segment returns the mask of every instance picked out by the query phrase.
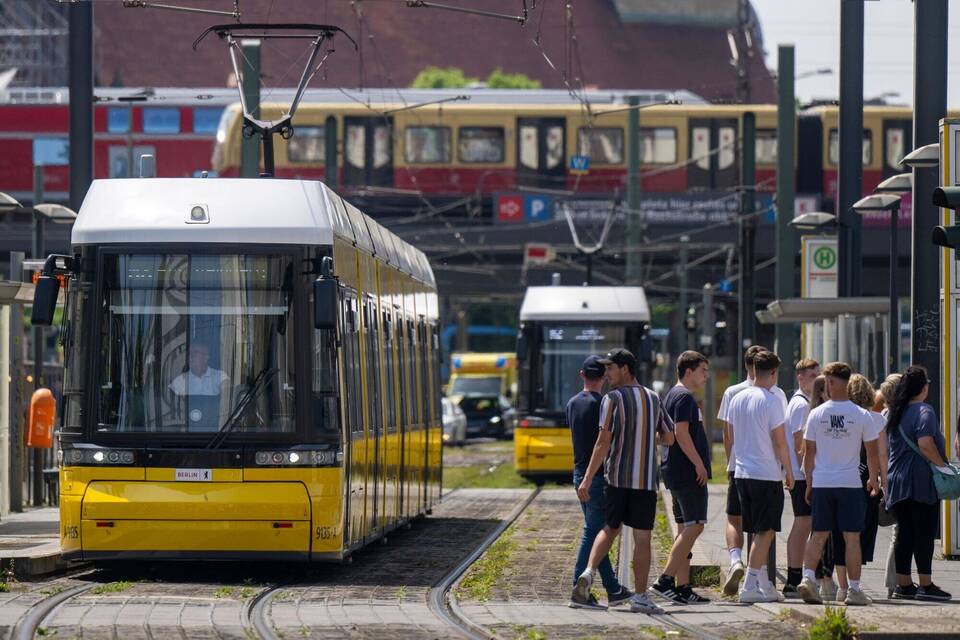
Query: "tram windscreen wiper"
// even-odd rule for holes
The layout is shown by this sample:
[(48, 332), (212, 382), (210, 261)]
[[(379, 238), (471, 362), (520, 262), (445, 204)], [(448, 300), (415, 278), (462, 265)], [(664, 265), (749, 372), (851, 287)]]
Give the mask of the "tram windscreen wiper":
[(250, 386), (239, 399), (224, 424), (207, 445), (207, 449), (217, 448), (225, 441), (226, 437), (238, 423), (250, 404), (255, 400), (273, 377), (278, 373), (279, 368), (264, 367), (257, 375)]

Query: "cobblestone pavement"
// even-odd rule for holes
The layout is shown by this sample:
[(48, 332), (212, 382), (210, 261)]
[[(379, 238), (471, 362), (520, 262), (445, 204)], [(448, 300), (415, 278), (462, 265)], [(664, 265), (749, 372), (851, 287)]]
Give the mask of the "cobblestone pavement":
[[(558, 639), (599, 637), (636, 638), (661, 638), (668, 632), (672, 638), (677, 630), (662, 617), (632, 614), (625, 608), (597, 611), (574, 610), (567, 607), (572, 583), (572, 572), (582, 527), (582, 514), (572, 489), (544, 490), (508, 531), (509, 559), (499, 577), (486, 594), (477, 595), (476, 591), (461, 588), (457, 591), (460, 607), (469, 618), (505, 638), (541, 638)], [(803, 638), (807, 635), (800, 625), (758, 608), (717, 601), (708, 605), (692, 607), (664, 606), (671, 618), (709, 630), (714, 635), (733, 638), (778, 639)], [(655, 561), (651, 573), (657, 573)]]
[(9, 593), (0, 593), (0, 638), (8, 638), (15, 623), (29, 608), (49, 596), (77, 585), (90, 584), (91, 589), (63, 604), (46, 624), (45, 632), (60, 638), (223, 638), (248, 638), (242, 619), (244, 608), (266, 585), (289, 581), (293, 584), (275, 594), (268, 619), (285, 637), (318, 638), (444, 638), (452, 635), (426, 606), (429, 589), (465, 556), (530, 492), (523, 490), (462, 489), (447, 496), (431, 516), (414, 523), (409, 530), (392, 531), (387, 545), (377, 543), (356, 553), (350, 565), (318, 565), (306, 576), (301, 566), (258, 564), (162, 564), (145, 571), (126, 569), (91, 571), (43, 582), (13, 583)]

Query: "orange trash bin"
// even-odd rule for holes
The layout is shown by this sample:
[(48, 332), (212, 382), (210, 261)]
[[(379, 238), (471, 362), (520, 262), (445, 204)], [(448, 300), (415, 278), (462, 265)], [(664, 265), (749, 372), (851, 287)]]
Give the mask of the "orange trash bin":
[(53, 444), (53, 433), (56, 414), (56, 402), (50, 389), (40, 388), (33, 393), (30, 404), (29, 423), (26, 446), (36, 448), (50, 448)]

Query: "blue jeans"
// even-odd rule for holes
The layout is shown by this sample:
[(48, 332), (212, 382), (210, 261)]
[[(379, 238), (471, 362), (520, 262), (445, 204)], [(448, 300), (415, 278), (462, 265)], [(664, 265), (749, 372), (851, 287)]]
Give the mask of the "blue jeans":
[[(605, 525), (604, 500), (603, 492), (606, 480), (601, 476), (594, 476), (589, 493), (589, 501), (580, 503), (584, 516), (584, 525), (573, 578), (575, 583), (578, 576), (586, 569), (595, 538)], [(608, 556), (604, 556), (598, 568), (604, 589), (610, 594), (618, 592), (621, 587)], [(574, 487), (578, 487), (583, 477), (580, 473), (575, 472), (573, 476)]]

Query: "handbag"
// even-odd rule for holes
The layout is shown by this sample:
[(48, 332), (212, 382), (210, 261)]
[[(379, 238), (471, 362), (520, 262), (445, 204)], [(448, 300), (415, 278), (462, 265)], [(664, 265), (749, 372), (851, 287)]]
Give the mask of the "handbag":
[(878, 526), (883, 527), (891, 526), (896, 523), (895, 515), (892, 511), (888, 511), (886, 507), (885, 500), (881, 500), (878, 507), (879, 511), (878, 518)]
[(898, 423), (898, 428), (904, 440), (911, 449), (924, 460), (928, 462), (932, 473), (936, 491), (940, 499), (945, 500), (952, 500), (960, 498), (960, 469), (948, 462), (947, 466), (953, 473), (945, 473), (938, 467), (934, 464), (926, 459), (920, 451), (918, 446), (908, 438)]

